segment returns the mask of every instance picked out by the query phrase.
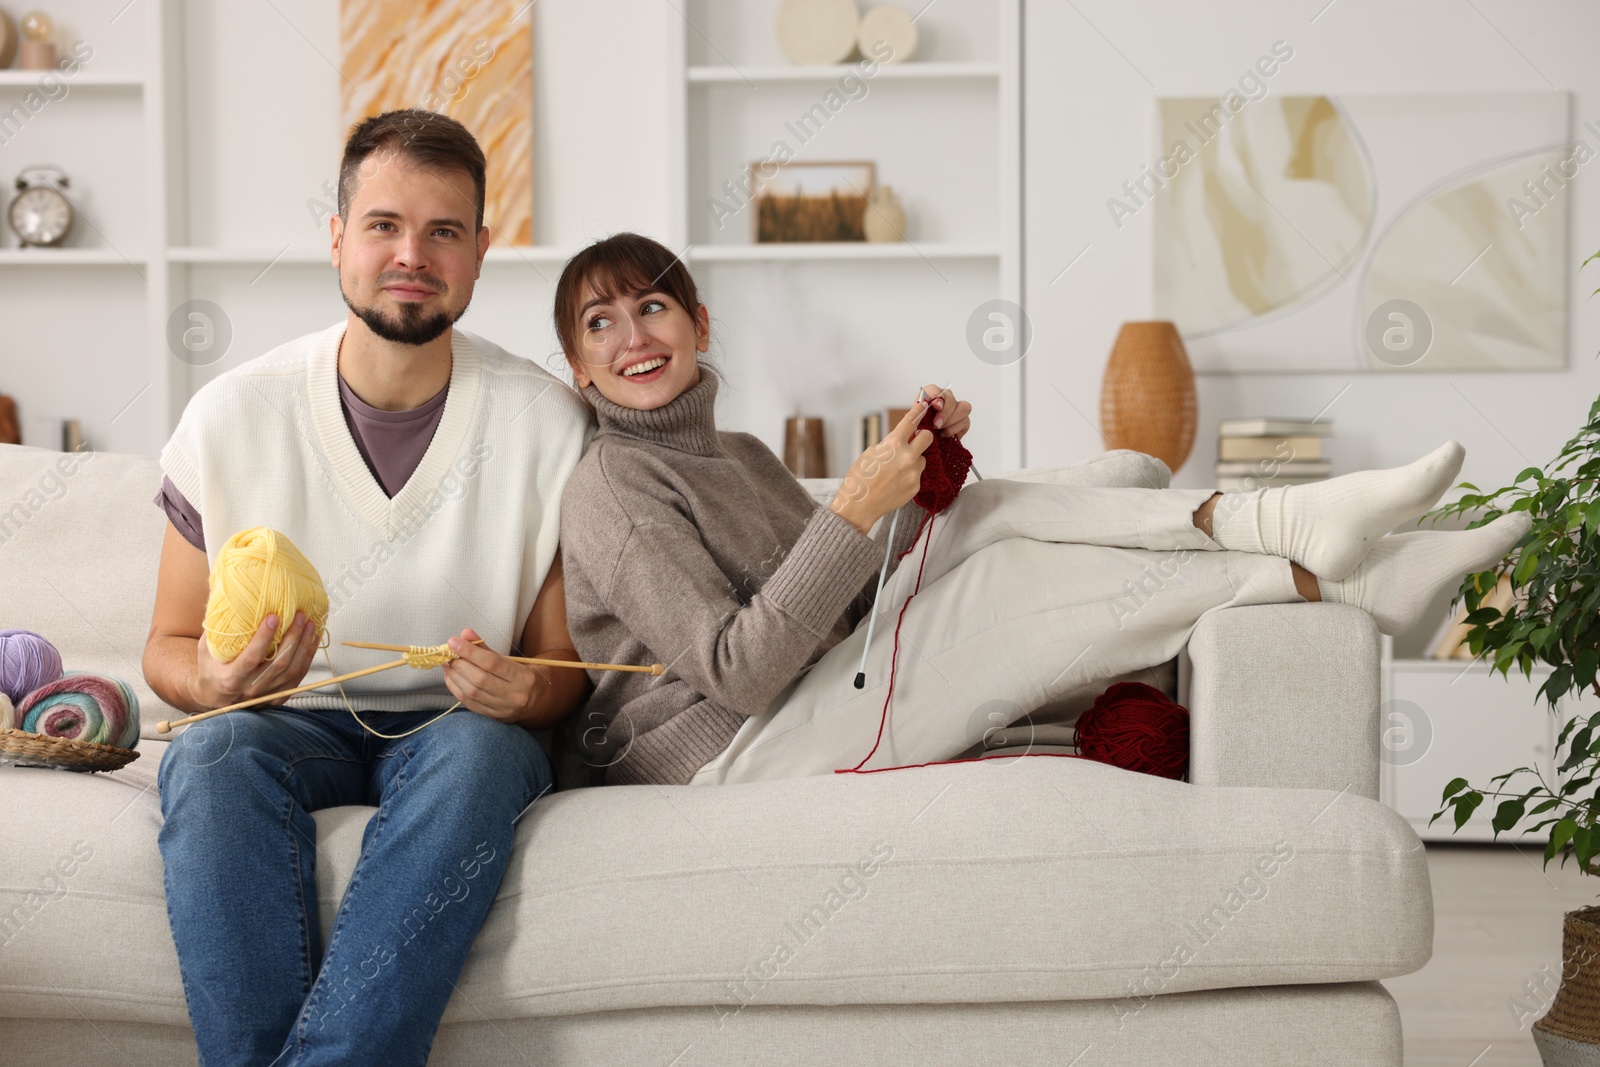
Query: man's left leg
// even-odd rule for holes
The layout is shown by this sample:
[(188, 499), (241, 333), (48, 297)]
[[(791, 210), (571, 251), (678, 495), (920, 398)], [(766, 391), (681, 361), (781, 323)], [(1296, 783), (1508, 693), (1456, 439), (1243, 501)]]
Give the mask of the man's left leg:
[[(507, 868), (518, 817), (535, 800), (552, 789), (553, 773), (543, 749), (528, 731), (461, 708), (407, 737), (387, 741), (369, 737), (377, 751), (370, 799), (380, 809), (366, 827), (360, 859), (340, 905), (320, 971), (279, 1060), (283, 1067), (364, 1063), (401, 1067), (425, 1064), (446, 1005)], [(398, 734), (438, 712), (363, 714), (375, 730)]]

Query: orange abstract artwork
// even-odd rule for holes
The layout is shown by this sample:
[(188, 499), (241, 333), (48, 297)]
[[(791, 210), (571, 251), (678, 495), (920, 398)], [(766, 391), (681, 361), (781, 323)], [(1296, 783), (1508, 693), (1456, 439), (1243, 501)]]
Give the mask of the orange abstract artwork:
[(476, 137), (488, 159), (485, 221), (495, 245), (533, 244), (532, 89), (531, 7), (501, 0), (341, 0), (342, 137), (363, 119), (393, 109), (413, 107), (440, 112), (462, 122)]

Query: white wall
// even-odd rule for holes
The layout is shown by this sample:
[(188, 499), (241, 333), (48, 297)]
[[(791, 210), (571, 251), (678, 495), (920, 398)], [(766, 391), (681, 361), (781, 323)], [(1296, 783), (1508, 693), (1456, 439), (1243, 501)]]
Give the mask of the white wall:
[[(1582, 0), (1555, 0), (1533, 6), (1502, 0), (1381, 2), (1376, 0), (1207, 0), (1205, 4), (1034, 0), (1027, 5), (1025, 68), (1025, 289), (1036, 338), (1027, 362), (1027, 462), (1064, 464), (1097, 452), (1099, 391), (1106, 360), (1120, 323), (1151, 317), (1151, 211), (1143, 210), (1117, 229), (1104, 203), (1152, 157), (1153, 98), (1168, 95), (1219, 95), (1278, 40), (1289, 42), (1295, 54), (1269, 82), (1272, 93), (1571, 91), (1574, 128), (1600, 117), (1600, 72), (1593, 55), (1600, 38), (1600, 7)], [(1334, 473), (1401, 464), (1453, 436), (1468, 448), (1462, 478), (1486, 488), (1505, 484), (1527, 465), (1544, 465), (1580, 426), (1600, 387), (1600, 308), (1587, 295), (1600, 284), (1596, 263), (1579, 273), (1576, 264), (1600, 246), (1595, 161), (1569, 186), (1572, 257), (1568, 369), (1545, 373), (1204, 375), (1199, 378), (1200, 426), (1194, 450), (1172, 484), (1200, 488), (1211, 484), (1219, 419), (1243, 415), (1314, 416), (1332, 401)], [(1051, 282), (1086, 245), (1089, 249), (1070, 270)]]

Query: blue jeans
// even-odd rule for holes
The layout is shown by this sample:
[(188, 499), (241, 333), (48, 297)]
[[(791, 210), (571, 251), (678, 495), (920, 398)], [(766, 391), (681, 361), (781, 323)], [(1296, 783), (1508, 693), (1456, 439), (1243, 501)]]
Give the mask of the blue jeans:
[[(158, 787), (164, 822), (159, 834), (167, 909), (202, 1067), (279, 1067), (371, 1063), (394, 1067), (425, 1064), (444, 1010), (506, 870), (518, 817), (554, 784), (550, 762), (533, 734), (461, 707), (407, 738), (381, 739), (361, 728), (348, 711), (269, 706), (224, 714), (192, 725), (174, 740), (158, 768)], [(365, 828), (360, 857), (337, 912), (325, 955), (321, 953), (316, 891), (317, 827), (309, 812), (342, 804), (378, 807)], [(385, 734), (403, 733), (443, 709), (421, 712), (362, 712), (362, 720)]]

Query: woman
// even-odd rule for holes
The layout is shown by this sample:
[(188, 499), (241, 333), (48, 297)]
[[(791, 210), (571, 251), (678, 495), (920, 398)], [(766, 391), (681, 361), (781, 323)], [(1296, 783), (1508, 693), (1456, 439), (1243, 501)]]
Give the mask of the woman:
[[(709, 346), (709, 319), (688, 271), (667, 247), (635, 234), (620, 234), (591, 245), (568, 262), (556, 289), (554, 323), (577, 384), (597, 415), (600, 429), (563, 490), (561, 535), (570, 633), (584, 661), (666, 664), (665, 675), (600, 671), (576, 741), (607, 782), (718, 783), (822, 774), (950, 759), (978, 741), (969, 725), (994, 726), (976, 713), (1003, 700), (1020, 715), (1086, 683), (1165, 662), (1179, 652), (1201, 613), (1220, 606), (1326, 600), (1359, 605), (1389, 634), (1409, 629), (1439, 587), (1499, 560), (1529, 529), (1526, 513), (1510, 514), (1473, 531), (1384, 534), (1430, 509), (1454, 480), (1465, 453), (1453, 440), (1404, 468), (1355, 473), (1318, 484), (1225, 494), (1204, 490), (1093, 488), (992, 479), (967, 486), (884, 587), (863, 690), (853, 687), (884, 547), (868, 531), (898, 509), (896, 556), (911, 546), (923, 515), (913, 499), (933, 433), (917, 427), (929, 405), (919, 402), (886, 437), (854, 462), (829, 506), (820, 508), (759, 439), (716, 429), (713, 409), (720, 378), (699, 356)], [(936, 433), (960, 439), (970, 426), (970, 405), (928, 385)], [(881, 716), (897, 639), (892, 708)]]

